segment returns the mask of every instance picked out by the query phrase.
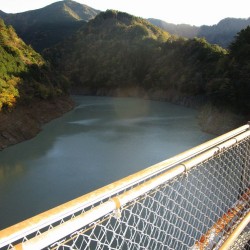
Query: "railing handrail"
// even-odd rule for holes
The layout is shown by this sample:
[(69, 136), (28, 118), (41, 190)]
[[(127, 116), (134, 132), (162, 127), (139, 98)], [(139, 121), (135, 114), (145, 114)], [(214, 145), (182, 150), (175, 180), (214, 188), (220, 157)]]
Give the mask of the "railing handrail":
[(8, 228), (4, 229), (0, 231), (0, 247), (15, 241), (23, 237), (51, 224), (79, 211), (87, 207), (111, 196), (116, 194), (125, 189), (132, 186), (175, 166), (184, 161), (186, 163), (178, 166), (182, 166), (182, 172), (187, 170), (192, 164), (189, 166), (189, 159), (206, 151), (212, 148), (219, 149), (217, 146), (231, 139), (231, 143), (235, 143), (240, 140), (236, 138), (246, 131), (249, 133), (249, 125), (245, 125), (241, 127), (225, 134), (200, 145), (159, 163), (138, 172), (113, 183), (70, 201), (33, 217)]
[(220, 250), (226, 250), (230, 249), (230, 248), (234, 243), (238, 237), (241, 233), (246, 227), (250, 222), (250, 212), (247, 213), (247, 214), (238, 225), (233, 231), (230, 235), (224, 242), (219, 249)]

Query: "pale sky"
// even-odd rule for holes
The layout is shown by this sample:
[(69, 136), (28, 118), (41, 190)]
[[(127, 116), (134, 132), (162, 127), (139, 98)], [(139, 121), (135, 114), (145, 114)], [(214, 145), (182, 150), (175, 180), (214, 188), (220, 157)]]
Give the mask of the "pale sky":
[[(178, 24), (183, 23), (200, 26), (204, 24), (209, 25), (217, 24), (222, 19), (227, 17), (246, 18), (250, 17), (250, 0), (204, 0), (206, 1), (198, 0), (76, 0), (77, 2), (85, 4), (93, 8), (103, 11), (107, 9), (115, 9), (145, 18), (155, 18), (163, 20), (167, 22)], [(43, 7), (57, 1), (58, 0), (0, 0), (0, 10), (9, 13), (15, 13)]]

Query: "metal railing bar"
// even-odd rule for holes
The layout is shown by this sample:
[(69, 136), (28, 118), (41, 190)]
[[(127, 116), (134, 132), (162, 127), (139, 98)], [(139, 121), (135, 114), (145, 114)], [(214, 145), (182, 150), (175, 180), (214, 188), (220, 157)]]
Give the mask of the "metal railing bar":
[(250, 212), (248, 212), (248, 213), (242, 220), (234, 230), (224, 242), (219, 249), (222, 250), (226, 250), (230, 249), (230, 248), (236, 240), (241, 233), (250, 222)]
[(57, 226), (50, 230), (27, 241), (16, 246), (15, 245), (15, 249), (32, 250), (37, 249), (42, 249), (65, 237), (70, 234), (91, 223), (111, 212), (115, 209), (115, 205), (113, 201), (108, 201), (98, 206), (83, 214), (79, 215), (72, 219), (64, 223)]

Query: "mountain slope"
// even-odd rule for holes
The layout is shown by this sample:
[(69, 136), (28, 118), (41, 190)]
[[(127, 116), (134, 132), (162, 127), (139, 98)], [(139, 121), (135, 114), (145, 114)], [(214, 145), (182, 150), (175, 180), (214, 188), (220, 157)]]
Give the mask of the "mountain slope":
[(22, 141), (31, 138), (37, 134), (40, 130), (41, 125), (71, 109), (73, 105), (66, 93), (68, 88), (66, 80), (55, 72), (56, 71), (47, 64), (40, 54), (34, 51), (31, 47), (26, 45), (16, 34), (12, 27), (6, 27), (3, 21), (0, 19), (0, 150), (8, 146)]
[(88, 23), (86, 27), (81, 28), (71, 39), (51, 50), (46, 53), (47, 57), (64, 73), (76, 84), (94, 91), (100, 88), (120, 86), (124, 84), (125, 86), (132, 85), (142, 80), (145, 76), (145, 71), (154, 58), (150, 56), (152, 51), (157, 50), (158, 41), (165, 41), (172, 38), (168, 33), (152, 25), (143, 19), (132, 16), (128, 14), (110, 10), (102, 13)]
[[(1, 65), (0, 72), (0, 109), (7, 109), (13, 107), (17, 102), (22, 103), (28, 102), (34, 98), (46, 99), (55, 96), (60, 95), (63, 91), (63, 83), (62, 78), (55, 73), (46, 63), (42, 56), (34, 51), (31, 47), (26, 45), (16, 34), (12, 27), (7, 27), (1, 19), (0, 24), (0, 61)], [(62, 81), (62, 83), (58, 82)]]
[(59, 1), (40, 9), (34, 10), (29, 11), (21, 13), (13, 14), (0, 13), (1, 16), (7, 24), (9, 24), (13, 26), (20, 37), (27, 43), (32, 45), (36, 50), (41, 51), (45, 48), (52, 46), (67, 37), (74, 33), (77, 29), (96, 16), (100, 11), (94, 9), (85, 5), (69, 0), (65, 0), (63, 1)]
[(74, 37), (50, 50), (46, 52), (47, 58), (64, 74), (71, 80), (75, 87), (83, 89), (89, 93), (93, 94), (104, 93), (115, 94), (116, 91), (126, 91), (126, 89), (140, 89), (141, 93), (145, 93), (149, 95), (154, 92), (159, 92), (165, 99), (171, 92), (173, 98), (183, 95), (196, 96), (204, 94), (206, 83), (217, 73), (216, 64), (220, 57), (223, 57), (226, 51), (219, 47), (208, 44), (205, 40), (199, 39), (189, 40), (172, 36), (143, 19), (132, 16), (128, 14), (115, 11), (108, 11), (98, 15), (95, 19), (90, 21), (87, 26), (79, 30)]

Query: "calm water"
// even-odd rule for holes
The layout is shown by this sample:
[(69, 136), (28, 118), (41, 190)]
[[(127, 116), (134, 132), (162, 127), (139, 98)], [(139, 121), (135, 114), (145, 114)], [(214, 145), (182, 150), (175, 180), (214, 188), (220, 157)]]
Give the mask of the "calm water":
[(89, 97), (77, 97), (75, 99), (77, 105), (74, 110), (46, 125), (41, 133), (35, 138), (6, 149), (0, 153), (0, 229), (4, 228), (60, 204), (135, 172), (199, 144), (211, 138), (211, 136), (200, 131), (197, 121), (197, 112), (191, 109), (167, 103), (125, 98)]

